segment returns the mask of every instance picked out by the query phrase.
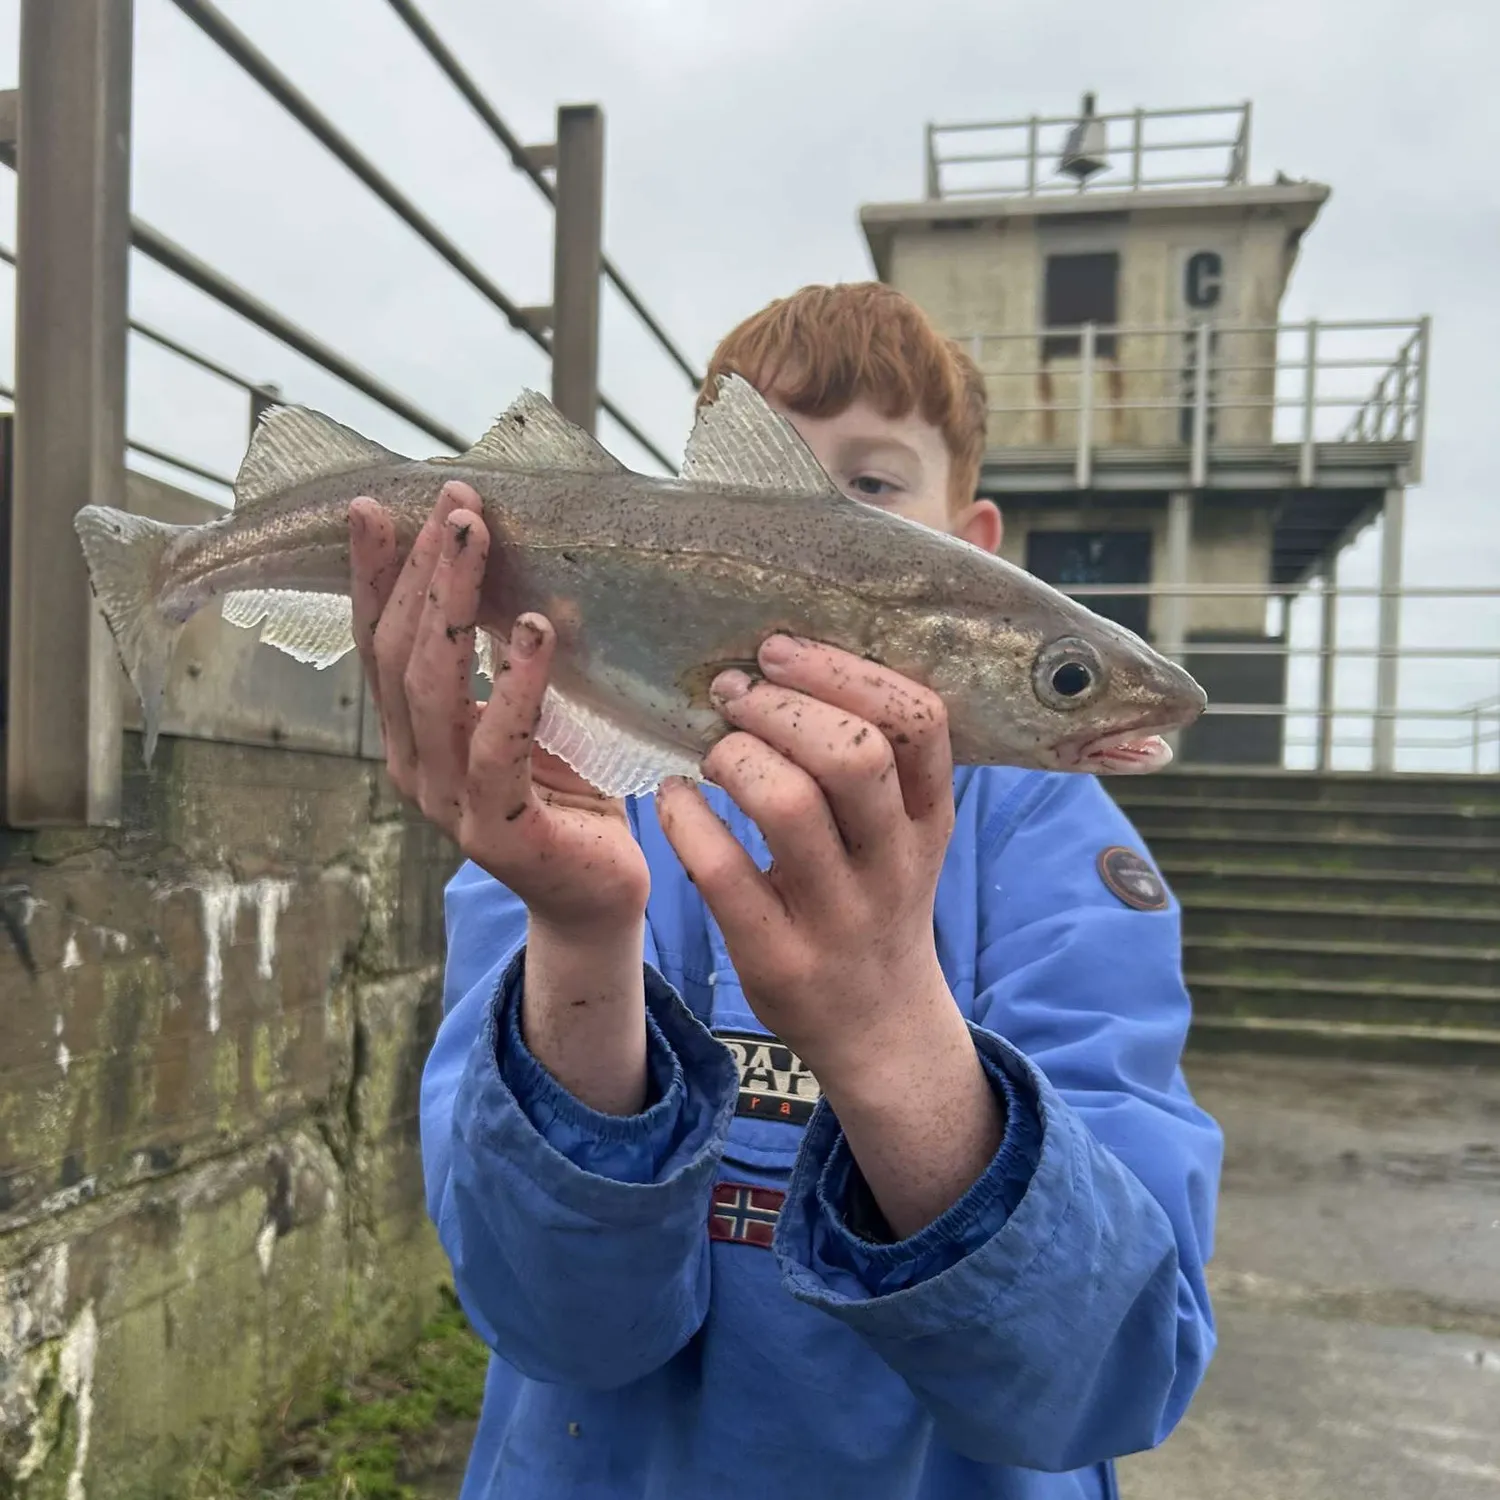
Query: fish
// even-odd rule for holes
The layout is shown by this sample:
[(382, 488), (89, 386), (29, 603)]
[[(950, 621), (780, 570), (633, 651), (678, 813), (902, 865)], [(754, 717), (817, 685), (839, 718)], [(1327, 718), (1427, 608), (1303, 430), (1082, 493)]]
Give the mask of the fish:
[(365, 495), (387, 507), (404, 558), (446, 481), (464, 480), (478, 493), (491, 542), (476, 625), (476, 668), (493, 679), (514, 619), (528, 611), (547, 616), (557, 635), (551, 675), (534, 740), (608, 797), (648, 794), (670, 775), (703, 780), (702, 759), (729, 727), (709, 698), (718, 673), (736, 667), (755, 675), (759, 644), (777, 632), (832, 645), (906, 675), (942, 698), (956, 763), (1102, 774), (1146, 774), (1172, 759), (1164, 736), (1197, 720), (1207, 699), (1192, 675), (1135, 635), (1001, 557), (841, 492), (789, 421), (740, 376), (728, 375), (699, 410), (676, 478), (635, 473), (538, 393), (526, 389), (466, 453), (410, 460), (305, 406), (273, 406), (258, 422), (234, 483), (235, 503), (221, 520), (179, 527), (105, 506), (84, 505), (74, 518), (92, 590), (141, 705), (148, 765), (160, 731), (169, 664), (183, 625), (216, 601), (224, 618), (298, 660), (324, 669), (353, 649), (348, 504)]

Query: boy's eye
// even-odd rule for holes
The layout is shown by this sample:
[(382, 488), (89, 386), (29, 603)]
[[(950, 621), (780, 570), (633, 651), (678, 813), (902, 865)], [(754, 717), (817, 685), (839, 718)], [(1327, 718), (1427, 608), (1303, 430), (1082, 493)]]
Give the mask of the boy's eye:
[(850, 480), (850, 488), (863, 497), (870, 498), (883, 498), (894, 492), (895, 486), (885, 480), (873, 475), (857, 475)]

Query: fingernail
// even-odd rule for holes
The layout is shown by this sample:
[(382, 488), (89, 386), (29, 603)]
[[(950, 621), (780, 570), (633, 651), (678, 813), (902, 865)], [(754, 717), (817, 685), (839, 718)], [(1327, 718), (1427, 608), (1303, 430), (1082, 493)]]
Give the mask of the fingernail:
[(759, 659), (763, 664), (780, 665), (788, 662), (797, 654), (798, 644), (794, 639), (785, 635), (772, 635), (760, 646)]
[(732, 669), (717, 675), (711, 687), (711, 697), (720, 702), (730, 702), (741, 698), (748, 692), (751, 685), (748, 675), (737, 669)]
[[(441, 555), (444, 561), (451, 562), (456, 558), (460, 549), (459, 524), (451, 517), (445, 522), (442, 540)], [(465, 540), (467, 536), (467, 526), (463, 528)]]
[(349, 523), (353, 534), (360, 537), (364, 536), (367, 526), (367, 520), (362, 506), (352, 504), (348, 514)]
[(510, 648), (515, 655), (523, 659), (529, 659), (537, 653), (543, 641), (543, 632), (530, 617), (522, 616), (515, 622), (511, 635)]

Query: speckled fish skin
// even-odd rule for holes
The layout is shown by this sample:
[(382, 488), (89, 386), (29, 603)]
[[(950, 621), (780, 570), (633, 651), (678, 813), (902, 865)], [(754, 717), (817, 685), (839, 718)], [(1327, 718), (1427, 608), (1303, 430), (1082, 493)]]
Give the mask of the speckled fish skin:
[[(847, 497), (795, 498), (688, 485), (630, 473), (509, 472), (448, 462), (401, 461), (309, 481), (254, 509), (182, 535), (167, 553), (162, 606), (183, 618), (217, 594), (250, 587), (348, 591), (348, 504), (366, 494), (388, 508), (403, 557), (447, 480), (463, 480), (479, 494), (492, 543), (478, 625), (503, 638), (518, 612), (540, 611), (558, 631), (554, 684), (623, 726), (701, 756), (726, 729), (706, 696), (714, 674), (731, 664), (753, 669), (758, 643), (780, 630), (835, 645), (892, 668), (934, 689), (946, 703), (955, 760), (1062, 770), (1115, 769), (1079, 763), (1081, 750), (1102, 737), (1170, 729), (1197, 719), (1205, 699), (1193, 678), (1132, 635), (1023, 571), (970, 545)], [(1108, 676), (1100, 692), (1083, 707), (1054, 708), (1038, 699), (1033, 668), (1044, 648), (1071, 637), (1092, 646)]]

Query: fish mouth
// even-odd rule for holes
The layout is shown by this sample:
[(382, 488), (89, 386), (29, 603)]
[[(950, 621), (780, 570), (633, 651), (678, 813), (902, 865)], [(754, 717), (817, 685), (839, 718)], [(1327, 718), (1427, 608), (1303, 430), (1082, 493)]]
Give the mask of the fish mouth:
[(1144, 726), (1097, 737), (1073, 749), (1073, 769), (1103, 775), (1132, 775), (1147, 774), (1161, 769), (1172, 761), (1174, 752), (1163, 736), (1166, 731), (1180, 727), (1176, 724)]

